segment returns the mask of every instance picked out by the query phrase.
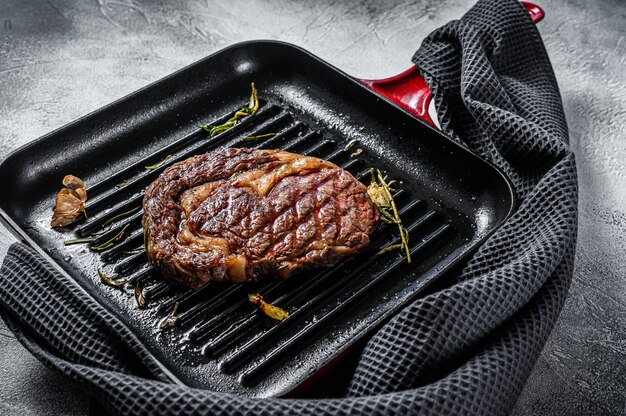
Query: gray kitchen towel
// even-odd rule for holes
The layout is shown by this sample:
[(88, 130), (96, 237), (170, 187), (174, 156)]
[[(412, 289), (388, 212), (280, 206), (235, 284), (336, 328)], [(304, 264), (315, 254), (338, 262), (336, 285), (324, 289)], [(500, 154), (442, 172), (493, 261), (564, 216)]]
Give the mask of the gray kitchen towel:
[(510, 177), (518, 193), (519, 206), (515, 214), (481, 246), (462, 269), (451, 286), (409, 304), (370, 339), (361, 356), (345, 397), (329, 399), (253, 399), (170, 384), (164, 370), (157, 366), (131, 332), (24, 244), (14, 244), (10, 249), (0, 272), (0, 309), (3, 318), (25, 346), (45, 364), (72, 379), (111, 412), (130, 415), (243, 414), (333, 414), (392, 414), (493, 415), (506, 414), (512, 409), (562, 307), (571, 279), (577, 228), (577, 186), (574, 156), (568, 145), (568, 134), (558, 87), (541, 38), (523, 6), (515, 0), (481, 0), (460, 20), (450, 22), (427, 37), (413, 58), (432, 90), (443, 131), (501, 168)]

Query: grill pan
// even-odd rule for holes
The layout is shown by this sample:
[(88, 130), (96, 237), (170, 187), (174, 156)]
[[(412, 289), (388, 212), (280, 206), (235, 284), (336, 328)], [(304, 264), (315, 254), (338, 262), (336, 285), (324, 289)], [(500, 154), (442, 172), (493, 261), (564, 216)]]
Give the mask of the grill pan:
[[(169, 370), (175, 383), (256, 397), (283, 396), (302, 388), (303, 383), (350, 348), (446, 272), (459, 263), (510, 215), (516, 203), (511, 183), (498, 169), (436, 130), (427, 114), (428, 90), (415, 69), (383, 81), (358, 81), (296, 46), (273, 41), (254, 41), (231, 46), (16, 150), (0, 166), (1, 188), (0, 219), (23, 241), (35, 248), (51, 263), (132, 330), (160, 364)], [(253, 284), (211, 283), (195, 293), (170, 284), (148, 265), (145, 254), (127, 254), (143, 245), (140, 208), (143, 191), (169, 164), (219, 147), (252, 147), (281, 149), (331, 160), (368, 185), (370, 167), (379, 168), (400, 182), (395, 197), (402, 219), (409, 232), (412, 262), (409, 266), (399, 251), (376, 255), (379, 250), (398, 241), (397, 228), (381, 225), (367, 250), (345, 259), (334, 268), (303, 272), (283, 282), (268, 280)], [(78, 176), (87, 182), (89, 198), (86, 207), (88, 217), (63, 230), (53, 230), (48, 226), (55, 196), (66, 173)], [(212, 139), (198, 125), (222, 123), (246, 102), (251, 81), (256, 83), (261, 103), (258, 113)], [(86, 245), (64, 246), (63, 241), (97, 232), (107, 221), (130, 211), (90, 245), (97, 246), (125, 227), (125, 238), (109, 250), (94, 252)], [(256, 292), (290, 312), (290, 316), (280, 324), (272, 321), (248, 303), (246, 294)], [(130, 280), (122, 290), (100, 284), (97, 269), (109, 274), (118, 273)], [(161, 331), (158, 326), (178, 301), (180, 316), (176, 326)], [(249, 142), (244, 138), (272, 132), (278, 135)], [(139, 307), (135, 287), (141, 286), (146, 305)], [(144, 169), (167, 158), (158, 169)], [(353, 139), (358, 141), (350, 150), (344, 149)]]

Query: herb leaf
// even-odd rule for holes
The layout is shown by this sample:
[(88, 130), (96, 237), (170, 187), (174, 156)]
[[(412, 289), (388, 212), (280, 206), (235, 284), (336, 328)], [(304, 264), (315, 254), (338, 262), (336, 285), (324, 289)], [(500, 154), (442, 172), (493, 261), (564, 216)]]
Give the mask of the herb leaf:
[(127, 280), (119, 278), (121, 277), (117, 274), (110, 276), (105, 275), (99, 268), (97, 271), (100, 278), (101, 282), (107, 285), (114, 287), (120, 287), (126, 284)]
[(90, 233), (90, 236), (95, 238), (111, 230), (112, 226), (112, 224), (111, 224), (107, 226), (102, 226), (101, 230), (96, 231), (92, 233)]
[(102, 224), (102, 228), (105, 228), (110, 225), (120, 220), (128, 217), (134, 214), (140, 210), (141, 210), (141, 207), (137, 207), (127, 211), (119, 214), (109, 219)]
[(142, 248), (134, 249), (136, 250), (123, 251), (123, 254), (127, 255), (131, 255), (143, 253), (145, 252), (145, 248), (141, 247)]
[(143, 294), (143, 289), (144, 289), (141, 283), (137, 281), (137, 284), (135, 288), (135, 297), (139, 308), (143, 308), (145, 306), (146, 302), (145, 298)]
[(363, 153), (363, 149), (358, 149), (349, 156), (354, 157), (356, 157), (362, 154)]
[(128, 180), (124, 180), (120, 183), (115, 185), (115, 187), (119, 189), (127, 185), (128, 184)]
[(346, 151), (350, 150), (358, 141), (357, 139), (352, 139), (354, 140), (349, 141), (346, 146), (345, 146), (343, 150)]
[(212, 138), (217, 135), (232, 128), (243, 118), (256, 114), (259, 107), (259, 103), (256, 88), (254, 83), (251, 83), (251, 93), (249, 105), (241, 108), (235, 112), (233, 116), (221, 125), (204, 125), (199, 127), (201, 128), (209, 133), (209, 137)]
[(119, 232), (108, 240), (101, 244), (97, 246), (91, 247), (91, 250), (96, 251), (103, 251), (109, 248), (114, 246), (116, 243), (124, 238), (124, 234), (126, 230), (129, 226), (131, 224), (126, 224)]
[(180, 303), (179, 301), (176, 301), (172, 309), (166, 318), (160, 323), (159, 328), (161, 330), (163, 330), (167, 328), (175, 326), (180, 316), (176, 314)]
[(91, 242), (96, 238), (94, 237), (87, 237), (83, 238), (80, 238), (69, 240), (64, 241), (64, 245), (68, 246), (71, 245), (76, 244), (87, 243)]
[(252, 141), (258, 139), (266, 138), (275, 136), (278, 134), (276, 133), (265, 133), (267, 134), (262, 134), (253, 136), (249, 136), (245, 137), (244, 141)]
[(172, 155), (167, 155), (159, 162), (153, 165), (148, 166), (144, 166), (146, 170), (153, 170), (157, 169), (162, 166), (168, 161), (172, 158)]

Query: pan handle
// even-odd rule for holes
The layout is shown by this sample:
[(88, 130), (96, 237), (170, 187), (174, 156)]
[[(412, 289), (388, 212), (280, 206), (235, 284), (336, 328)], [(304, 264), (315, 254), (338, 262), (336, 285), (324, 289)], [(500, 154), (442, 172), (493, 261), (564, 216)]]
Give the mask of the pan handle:
[[(397, 75), (388, 78), (377, 80), (358, 80), (370, 88), (398, 105), (402, 108), (434, 127), (438, 127), (436, 123), (429, 113), (429, 108), (432, 98), (432, 94), (427, 84), (417, 68), (413, 65), (411, 68)], [(543, 19), (545, 15), (544, 9), (530, 2), (522, 1), (523, 6), (525, 7), (534, 23), (537, 23)]]

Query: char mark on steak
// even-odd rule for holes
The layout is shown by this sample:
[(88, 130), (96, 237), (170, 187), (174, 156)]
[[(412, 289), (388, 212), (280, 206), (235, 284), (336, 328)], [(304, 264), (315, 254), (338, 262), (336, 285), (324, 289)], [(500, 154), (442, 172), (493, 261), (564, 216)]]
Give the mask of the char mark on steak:
[(146, 190), (143, 202), (144, 214), (142, 222), (147, 233), (146, 242), (148, 256), (163, 272), (166, 278), (196, 290), (212, 280), (238, 282), (255, 281), (260, 277), (274, 274), (284, 279), (297, 270), (335, 264), (343, 257), (366, 247), (379, 219), (378, 210), (367, 195), (366, 187), (346, 171), (327, 161), (278, 150), (266, 150), (229, 148), (206, 153), (175, 164), (164, 171)]

